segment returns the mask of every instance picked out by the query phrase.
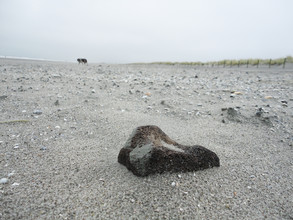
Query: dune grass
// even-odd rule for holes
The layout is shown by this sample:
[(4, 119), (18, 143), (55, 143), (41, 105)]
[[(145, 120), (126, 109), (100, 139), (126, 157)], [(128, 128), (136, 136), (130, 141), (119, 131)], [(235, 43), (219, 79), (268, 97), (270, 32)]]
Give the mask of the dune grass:
[(242, 66), (244, 65), (249, 66), (247, 65), (253, 66), (266, 65), (273, 66), (277, 66), (284, 65), (284, 61), (286, 63), (293, 63), (293, 58), (292, 56), (288, 56), (284, 58), (272, 59), (249, 59), (229, 60), (225, 60), (206, 62), (154, 62), (151, 64), (157, 64), (174, 65), (178, 64), (185, 65), (206, 66)]

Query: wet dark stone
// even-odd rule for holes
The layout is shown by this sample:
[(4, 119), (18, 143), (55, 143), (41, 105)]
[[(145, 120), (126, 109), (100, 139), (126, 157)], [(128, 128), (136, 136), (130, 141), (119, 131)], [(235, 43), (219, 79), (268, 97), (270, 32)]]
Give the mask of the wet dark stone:
[(135, 129), (130, 136), (125, 145), (120, 151), (118, 158), (118, 162), (124, 165), (137, 176), (145, 176), (156, 173), (162, 173), (167, 171), (174, 172), (182, 172), (195, 171), (220, 166), (220, 162), (218, 156), (213, 152), (199, 145), (189, 146), (182, 145), (169, 138), (159, 127), (152, 125), (142, 126)]

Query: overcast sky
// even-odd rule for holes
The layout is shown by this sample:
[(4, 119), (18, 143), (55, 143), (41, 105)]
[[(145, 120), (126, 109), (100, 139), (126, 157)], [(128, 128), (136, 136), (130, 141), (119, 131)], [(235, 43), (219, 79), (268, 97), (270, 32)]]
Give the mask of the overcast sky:
[(78, 0), (0, 0), (0, 55), (49, 59), (54, 60), (74, 61), (79, 57), (85, 57), (90, 62), (124, 63), (137, 62), (170, 61), (212, 61), (224, 59), (267, 58), (278, 58), (293, 54), (293, 0)]

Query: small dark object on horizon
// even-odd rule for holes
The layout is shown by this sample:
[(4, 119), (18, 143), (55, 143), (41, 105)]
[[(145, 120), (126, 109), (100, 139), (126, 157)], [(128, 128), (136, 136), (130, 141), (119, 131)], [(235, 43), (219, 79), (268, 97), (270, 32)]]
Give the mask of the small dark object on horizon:
[(83, 58), (78, 58), (77, 60), (80, 65), (80, 63), (83, 64), (87, 64), (87, 59)]

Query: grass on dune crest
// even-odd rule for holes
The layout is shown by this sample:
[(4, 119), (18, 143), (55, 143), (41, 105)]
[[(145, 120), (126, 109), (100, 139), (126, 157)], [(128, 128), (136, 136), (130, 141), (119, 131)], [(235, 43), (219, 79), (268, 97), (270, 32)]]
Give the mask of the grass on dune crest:
[(283, 65), (285, 61), (285, 63), (293, 63), (293, 58), (292, 56), (288, 56), (284, 58), (272, 59), (250, 59), (228, 60), (224, 60), (208, 62), (154, 62), (151, 64), (157, 64), (174, 65), (178, 64), (185, 65), (197, 65), (203, 66), (207, 65), (212, 66), (231, 66), (250, 65), (254, 66), (259, 65)]

